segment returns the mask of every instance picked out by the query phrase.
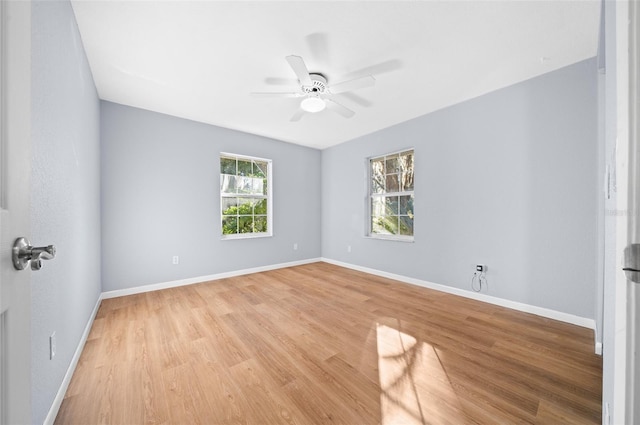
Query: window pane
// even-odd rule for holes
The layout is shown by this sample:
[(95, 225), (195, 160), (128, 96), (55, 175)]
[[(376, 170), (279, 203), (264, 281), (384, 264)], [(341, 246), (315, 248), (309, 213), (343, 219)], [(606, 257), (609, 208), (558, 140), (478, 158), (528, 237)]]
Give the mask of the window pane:
[(251, 192), (251, 178), (242, 176), (237, 176), (236, 179), (237, 193), (246, 194), (250, 194)]
[(252, 161), (248, 160), (238, 160), (238, 169), (237, 174), (241, 176), (250, 176), (252, 171)]
[(385, 181), (384, 176), (377, 176), (379, 177), (372, 178), (371, 187), (372, 194), (373, 193), (384, 193), (385, 189)]
[(220, 162), (221, 170), (221, 174), (225, 174), (234, 175), (236, 174), (236, 160), (231, 158), (229, 158), (221, 157), (221, 164)]
[(238, 220), (238, 223), (239, 233), (252, 233), (253, 231), (253, 217), (251, 216), (240, 216)]
[(221, 174), (221, 192), (224, 194), (235, 194), (237, 190), (236, 186), (237, 184), (236, 180), (236, 176), (224, 174)]
[(253, 175), (254, 177), (263, 178), (267, 176), (267, 162), (255, 161), (254, 160), (253, 167)]
[(371, 187), (372, 193), (384, 193), (385, 178), (384, 173), (384, 163), (383, 159), (376, 159), (370, 161), (371, 169)]
[(414, 165), (413, 164), (413, 151), (408, 151), (400, 154), (399, 160), (400, 162), (400, 171), (405, 172), (413, 172)]
[(384, 234), (386, 233), (384, 229), (384, 227), (382, 223), (383, 222), (383, 218), (379, 216), (372, 216), (372, 230), (371, 228), (372, 233), (377, 234)]
[(384, 159), (382, 158), (376, 158), (378, 159), (373, 159), (370, 161), (371, 165), (371, 169), (372, 175), (382, 175), (385, 173), (384, 168)]
[(238, 176), (236, 179), (237, 193), (246, 194), (251, 194), (262, 195), (264, 190), (263, 179), (259, 178), (248, 177), (242, 176)]
[(394, 155), (386, 157), (386, 168), (385, 173), (388, 174), (396, 173), (401, 170), (399, 170), (399, 155)]
[(406, 172), (401, 174), (401, 181), (400, 185), (402, 191), (412, 191), (414, 188), (414, 181), (413, 172)]
[(401, 184), (401, 190), (409, 191), (414, 189), (414, 160), (413, 151), (408, 151), (400, 154), (400, 168), (402, 172), (400, 186)]
[(222, 214), (225, 215), (237, 215), (238, 211), (238, 202), (237, 198), (222, 198)]
[(413, 218), (412, 218), (408, 216), (400, 216), (399, 219), (399, 225), (400, 235), (405, 235), (412, 236), (413, 234)]
[(400, 196), (399, 199), (399, 214), (403, 215), (407, 215), (411, 217), (413, 217), (414, 212), (413, 211), (413, 199), (414, 199), (413, 195), (406, 195), (404, 196)]
[(238, 233), (237, 224), (237, 217), (235, 216), (225, 216), (222, 220), (222, 232), (224, 235), (231, 234), (236, 234)]
[(265, 179), (259, 178), (251, 178), (251, 194), (260, 195), (265, 194), (264, 191), (264, 187), (263, 180)]
[(267, 217), (265, 216), (255, 216), (254, 218), (254, 222), (255, 232), (267, 232)]
[(398, 174), (389, 174), (391, 175), (386, 175), (386, 192), (398, 192), (399, 190)]
[(254, 214), (266, 214), (267, 212), (267, 199), (260, 199), (262, 200), (257, 200), (254, 207)]
[(247, 198), (239, 198), (238, 214), (241, 215), (252, 215), (253, 213), (253, 199)]
[(397, 195), (392, 197), (386, 197), (385, 200), (385, 215), (397, 215), (398, 213), (398, 199)]
[(373, 198), (372, 199), (371, 212), (372, 216), (380, 216), (384, 215), (385, 211), (385, 204), (384, 197), (375, 197)]
[(398, 216), (386, 216), (382, 217), (382, 224), (384, 228), (385, 233), (393, 235), (398, 234)]
[(398, 234), (398, 216), (372, 216), (372, 233), (381, 234), (393, 235)]

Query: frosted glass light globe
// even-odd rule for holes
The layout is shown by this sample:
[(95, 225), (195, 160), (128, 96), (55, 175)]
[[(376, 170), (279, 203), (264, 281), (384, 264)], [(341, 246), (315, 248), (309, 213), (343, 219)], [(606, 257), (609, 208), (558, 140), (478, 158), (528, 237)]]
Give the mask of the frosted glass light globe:
[(319, 112), (325, 109), (326, 105), (324, 101), (318, 97), (308, 97), (301, 102), (300, 106), (303, 110), (307, 112), (314, 113)]

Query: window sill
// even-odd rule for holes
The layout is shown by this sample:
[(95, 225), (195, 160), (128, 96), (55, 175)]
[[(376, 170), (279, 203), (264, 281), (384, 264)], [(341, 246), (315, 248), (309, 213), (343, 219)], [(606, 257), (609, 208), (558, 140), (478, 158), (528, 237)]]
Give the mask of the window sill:
[(272, 233), (266, 233), (262, 234), (243, 234), (223, 235), (220, 239), (224, 241), (229, 240), (236, 240), (251, 239), (264, 238), (273, 237)]
[(371, 234), (369, 235), (365, 235), (365, 238), (370, 239), (383, 240), (399, 242), (410, 243), (414, 243), (414, 237), (412, 236), (404, 236), (384, 235)]

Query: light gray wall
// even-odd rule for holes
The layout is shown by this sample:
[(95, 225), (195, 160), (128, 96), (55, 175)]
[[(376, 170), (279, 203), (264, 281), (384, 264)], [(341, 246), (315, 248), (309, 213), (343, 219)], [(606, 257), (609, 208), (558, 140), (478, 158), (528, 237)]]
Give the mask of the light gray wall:
[[(32, 135), (31, 242), (38, 245), (55, 244), (58, 251), (55, 259), (44, 263), (42, 270), (32, 273), (32, 423), (42, 423), (52, 404), (101, 291), (100, 277), (99, 116), (99, 102), (70, 3), (66, 1), (35, 1), (32, 10)], [(49, 360), (49, 337), (55, 330), (57, 337), (57, 354), (53, 360)]]
[[(488, 265), (488, 287), (484, 292), (493, 296), (589, 318), (595, 319), (597, 228), (597, 199), (594, 189), (598, 185), (597, 164), (597, 74), (594, 58), (337, 146), (322, 152), (322, 251), (323, 257), (468, 290), (475, 263)], [(415, 244), (365, 238), (365, 158), (409, 147), (415, 147)]]
[[(101, 102), (102, 217), (102, 274), (103, 290), (108, 291), (319, 257), (320, 253), (320, 151), (257, 136), (107, 102)], [(219, 185), (219, 152), (226, 152), (267, 158), (273, 160), (273, 237), (239, 240), (221, 240)], [(179, 265), (171, 264), (174, 254), (180, 257)], [(298, 251), (293, 250), (293, 243), (298, 243)]]

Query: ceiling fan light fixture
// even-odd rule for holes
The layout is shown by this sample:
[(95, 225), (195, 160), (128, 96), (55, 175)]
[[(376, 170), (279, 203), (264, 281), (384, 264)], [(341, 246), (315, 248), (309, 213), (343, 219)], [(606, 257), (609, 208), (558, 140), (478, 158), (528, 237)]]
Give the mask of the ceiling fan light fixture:
[(313, 97), (308, 97), (303, 100), (300, 105), (301, 109), (307, 112), (314, 113), (319, 112), (325, 109), (326, 105), (324, 100), (318, 97), (312, 96)]

